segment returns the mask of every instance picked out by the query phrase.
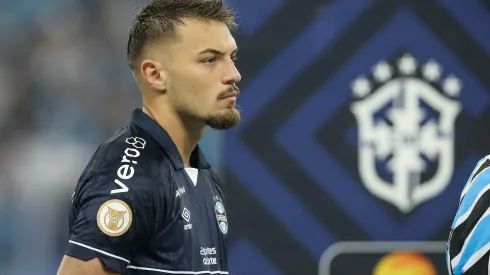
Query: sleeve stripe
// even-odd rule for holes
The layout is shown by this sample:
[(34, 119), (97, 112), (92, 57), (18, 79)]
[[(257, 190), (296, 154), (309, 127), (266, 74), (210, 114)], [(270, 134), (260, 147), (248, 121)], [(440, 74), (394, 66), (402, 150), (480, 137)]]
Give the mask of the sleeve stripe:
[(87, 245), (70, 240), (69, 239), (69, 243), (70, 243), (86, 248), (100, 253), (106, 255), (120, 260), (125, 262), (130, 263), (130, 261), (126, 259), (109, 253), (92, 247)]
[(490, 249), (490, 242), (486, 244), (472, 255), (465, 264), (462, 269), (463, 274), (465, 272), (480, 260)]
[(476, 205), (479, 201), (479, 200), (490, 188), (490, 184), (487, 184), (484, 189), (481, 190), (473, 202), (473, 203), (469, 209), (462, 215), (457, 219), (455, 224), (453, 228), (454, 229), (456, 228), (464, 222), (465, 222), (470, 215)]
[(209, 274), (220, 274), (227, 275), (230, 273), (227, 271), (176, 271), (157, 269), (155, 268), (141, 267), (129, 265), (127, 268), (130, 269), (140, 270), (158, 272), (168, 274), (183, 274), (190, 275)]
[[(482, 239), (487, 239), (480, 235), (485, 232), (485, 228), (480, 226), (483, 222), (487, 226), (490, 220), (485, 218), (490, 215), (490, 207), (487, 210), (477, 223), (465, 240), (462, 248), (459, 254), (451, 260), (451, 265), (455, 271), (457, 270), (461, 260), (463, 260), (463, 266), (467, 266), (469, 262), (469, 258), (478, 257), (477, 251), (476, 253), (470, 257), (469, 256), (473, 252), (476, 247), (477, 249), (477, 243), (481, 243)], [(489, 242), (484, 246), (477, 250), (479, 251), (485, 249), (487, 250), (490, 249), (490, 242), (486, 241)], [(477, 235), (474, 239), (473, 236), (475, 234)], [(479, 256), (477, 260), (482, 256)]]
[(481, 193), (481, 191), (486, 189), (490, 182), (490, 166), (481, 171), (478, 175), (476, 175), (471, 185), (470, 184), (471, 188), (468, 189), (467, 194), (465, 194), (465, 198), (462, 202), (456, 214), (456, 217), (451, 228), (455, 229), (457, 223), (462, 217), (466, 212), (471, 210), (470, 208), (474, 206), (474, 203), (478, 201), (478, 197)]
[(482, 168), (487, 168), (489, 163), (486, 161), (490, 160), (490, 155), (487, 156), (479, 162), (473, 171), (466, 184), (461, 194), (460, 199), (460, 203), (475, 179), (484, 169), (481, 169), (484, 164), (486, 166)]

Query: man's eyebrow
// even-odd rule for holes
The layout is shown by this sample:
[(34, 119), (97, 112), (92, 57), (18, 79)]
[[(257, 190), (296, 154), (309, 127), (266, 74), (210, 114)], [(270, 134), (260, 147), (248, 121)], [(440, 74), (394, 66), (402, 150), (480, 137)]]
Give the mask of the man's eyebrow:
[[(200, 54), (211, 53), (217, 55), (224, 55), (225, 53), (216, 49), (210, 48), (208, 48), (204, 50), (198, 53)], [(234, 49), (236, 50), (233, 50), (232, 54), (236, 54), (238, 50), (238, 48)]]

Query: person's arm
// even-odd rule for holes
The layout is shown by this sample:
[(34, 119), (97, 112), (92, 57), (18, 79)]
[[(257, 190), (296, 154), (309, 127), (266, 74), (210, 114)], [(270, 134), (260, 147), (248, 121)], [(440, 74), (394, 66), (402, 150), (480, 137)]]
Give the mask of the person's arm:
[(489, 256), (490, 252), (490, 155), (479, 162), (473, 171), (465, 186), (461, 195), (459, 207), (453, 222), (446, 252), (449, 274), (454, 275), (490, 275), (490, 260)]
[(122, 274), (130, 263), (132, 256), (132, 251), (139, 246), (147, 242), (151, 238), (155, 222), (155, 194), (152, 183), (147, 182), (143, 174), (136, 174), (124, 184), (128, 190), (120, 190), (119, 186), (114, 183), (114, 173), (106, 173), (91, 178), (86, 182), (81, 184), (82, 188), (75, 193), (73, 205), (73, 210), (70, 225), (70, 235), (68, 245), (65, 251), (65, 255), (60, 266), (58, 275), (89, 275)]
[(73, 257), (65, 255), (63, 258), (59, 269), (57, 275), (114, 275), (118, 275), (121, 273), (114, 273), (106, 269), (98, 257), (87, 261), (83, 261)]

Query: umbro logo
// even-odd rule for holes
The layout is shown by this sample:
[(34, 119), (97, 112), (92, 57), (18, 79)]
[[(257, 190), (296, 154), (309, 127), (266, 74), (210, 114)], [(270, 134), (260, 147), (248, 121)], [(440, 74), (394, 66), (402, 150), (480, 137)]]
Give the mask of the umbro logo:
[(189, 210), (188, 209), (184, 207), (183, 211), (182, 216), (184, 219), (185, 220), (188, 222), (190, 222), (190, 218), (191, 214)]
[(191, 214), (189, 210), (188, 209), (184, 207), (182, 214), (183, 219), (189, 224), (184, 225), (184, 231), (191, 229), (192, 229), (192, 224), (189, 223), (190, 221)]

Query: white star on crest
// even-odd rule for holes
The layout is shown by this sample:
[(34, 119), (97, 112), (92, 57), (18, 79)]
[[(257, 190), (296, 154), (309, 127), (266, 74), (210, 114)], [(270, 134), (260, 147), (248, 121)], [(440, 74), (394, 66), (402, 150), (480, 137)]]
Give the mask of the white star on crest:
[(382, 61), (383, 62), (380, 62), (375, 66), (373, 70), (373, 74), (375, 79), (380, 82), (384, 82), (388, 80), (392, 75), (392, 69), (390, 65), (386, 62)]
[(452, 75), (450, 76), (449, 76), (444, 80), (442, 84), (444, 92), (448, 95), (451, 96), (458, 96), (462, 88), (462, 84), (460, 80), (454, 76)]
[(398, 70), (404, 75), (410, 75), (414, 73), (416, 71), (417, 67), (417, 62), (414, 57), (409, 54), (405, 54), (405, 55), (401, 57), (398, 61)]
[(351, 88), (353, 92), (354, 95), (358, 97), (363, 97), (367, 95), (371, 90), (371, 85), (368, 79), (362, 76), (354, 80), (351, 86)]
[(430, 81), (436, 81), (440, 79), (442, 69), (440, 65), (436, 62), (432, 60), (429, 60), (423, 67), (422, 72), (425, 78)]

